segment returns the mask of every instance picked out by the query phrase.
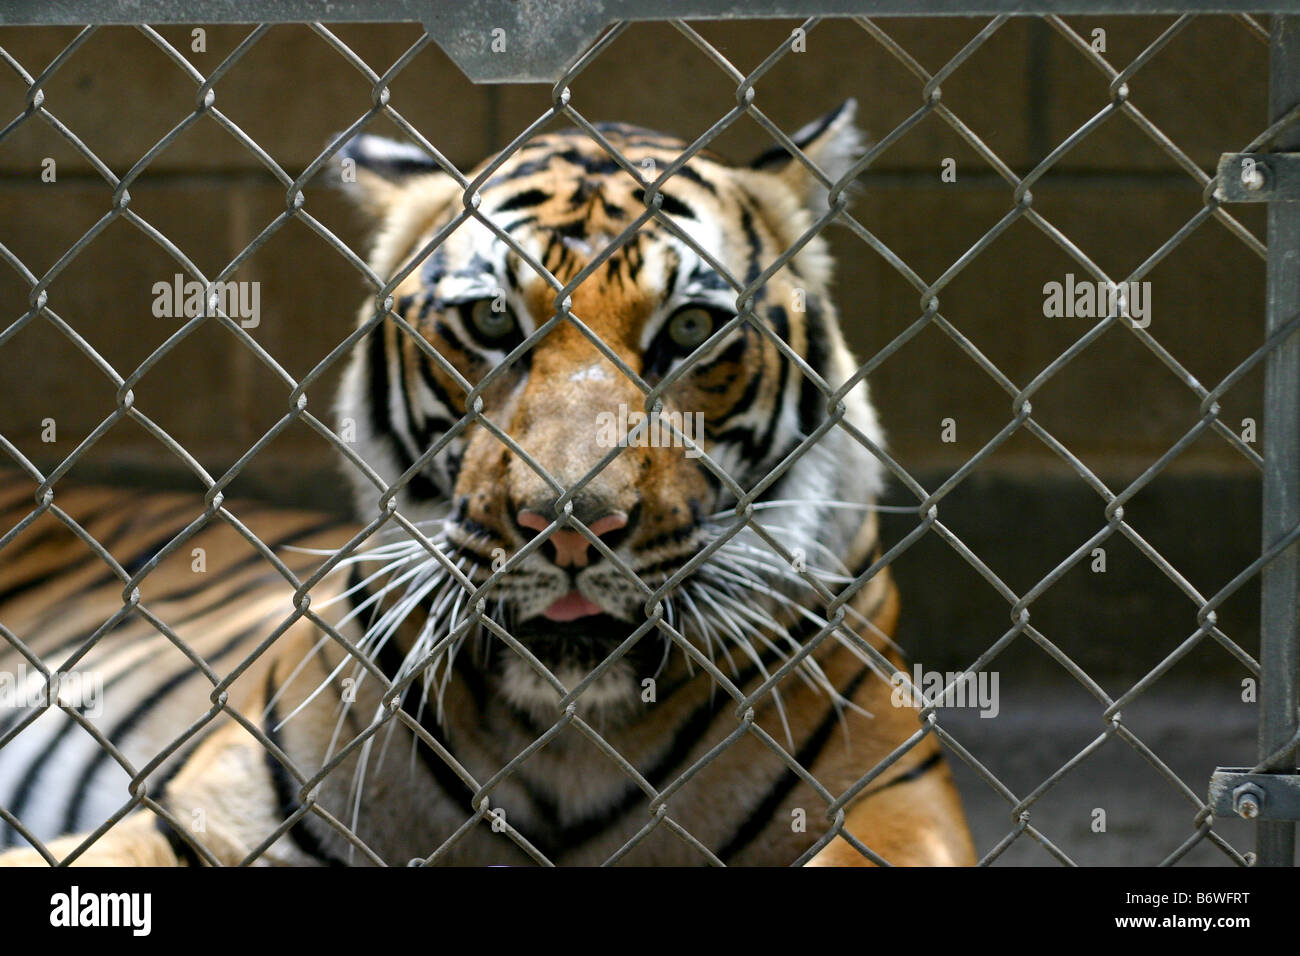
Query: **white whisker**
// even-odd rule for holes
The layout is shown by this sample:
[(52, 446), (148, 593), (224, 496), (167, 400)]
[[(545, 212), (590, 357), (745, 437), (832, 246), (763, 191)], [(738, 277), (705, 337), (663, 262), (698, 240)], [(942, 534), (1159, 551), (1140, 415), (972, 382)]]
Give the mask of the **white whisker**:
[[(904, 505), (885, 505), (872, 503), (825, 499), (784, 499), (759, 502), (751, 505), (753, 510), (765, 510), (775, 508), (811, 507), (870, 512), (907, 514), (919, 514), (919, 505), (912, 506)], [(718, 511), (710, 517), (715, 521), (735, 516), (734, 509)]]
[[(765, 681), (771, 678), (752, 642), (745, 636), (737, 625), (736, 619), (723, 610), (705, 588), (697, 588), (697, 595), (718, 612), (718, 620), (730, 629), (735, 638), (735, 643), (748, 654)], [(783, 704), (779, 689), (773, 685), (770, 691), (791, 750), (795, 748), (793, 736)], [(770, 647), (775, 648), (768, 639), (760, 637)]]

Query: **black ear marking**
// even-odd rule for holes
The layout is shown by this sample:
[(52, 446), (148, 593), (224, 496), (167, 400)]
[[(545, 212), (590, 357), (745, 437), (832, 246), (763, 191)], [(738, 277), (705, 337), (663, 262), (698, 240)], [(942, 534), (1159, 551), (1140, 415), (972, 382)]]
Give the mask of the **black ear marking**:
[(798, 130), (790, 139), (803, 155), (799, 160), (783, 146), (767, 151), (752, 164), (755, 170), (775, 176), (788, 187), (807, 209), (819, 216), (828, 210), (829, 189), (837, 183), (847, 184), (847, 178), (860, 171), (859, 164), (866, 151), (866, 138), (855, 124), (857, 101), (850, 98), (833, 111)]
[[(848, 98), (833, 110), (796, 131), (790, 138), (799, 149), (806, 152), (810, 146), (818, 141), (838, 121), (845, 118), (850, 124), (858, 106), (855, 98)], [(751, 168), (767, 170), (776, 170), (788, 165), (795, 157), (782, 145), (779, 144), (763, 152), (750, 163)]]
[(395, 208), (395, 203), (411, 200), (413, 194), (407, 190), (407, 185), (438, 187), (431, 190), (417, 190), (426, 202), (431, 196), (441, 200), (447, 199), (447, 190), (457, 183), (430, 153), (415, 144), (401, 142), (370, 134), (357, 134), (342, 144), (327, 167), (321, 171), (321, 177), (339, 187), (374, 221), (380, 220)]
[(347, 141), (336, 155), (336, 163), (351, 160), (357, 169), (364, 170), (390, 181), (396, 181), (411, 175), (435, 172), (442, 169), (432, 156), (413, 143), (405, 143), (372, 134), (357, 134)]

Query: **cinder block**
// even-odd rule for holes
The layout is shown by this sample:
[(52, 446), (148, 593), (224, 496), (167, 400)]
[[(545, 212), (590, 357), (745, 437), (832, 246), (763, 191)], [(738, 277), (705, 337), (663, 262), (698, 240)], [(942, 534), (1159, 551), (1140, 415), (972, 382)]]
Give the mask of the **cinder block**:
[[(215, 85), (213, 105), (257, 143), (289, 174), (296, 177), (324, 148), (330, 137), (372, 109), (372, 81), (306, 25), (282, 25), (271, 28)], [(102, 27), (49, 79), (43, 105), (120, 177), (149, 150), (197, 108), (198, 84), (146, 36), (132, 27)], [(483, 119), (491, 91), (472, 85), (435, 45), (430, 43), (392, 80), (390, 104), (457, 164), (473, 163), (489, 146)], [(149, 164), (146, 175), (253, 172), (266, 170), (255, 154), (208, 115), (198, 119)], [(51, 154), (68, 173), (88, 174), (93, 168), (38, 116), (33, 116), (0, 145), (0, 170), (39, 177), (41, 158)], [(382, 76), (422, 34), (414, 24), (340, 25), (335, 31), (374, 72)], [(206, 53), (192, 52), (190, 27), (162, 27), (157, 31), (178, 49), (201, 74), (208, 75), (253, 31), (250, 25), (206, 25)], [(10, 27), (0, 30), (0, 43), (35, 76), (77, 33), (64, 28)], [(16, 114), (25, 102), (26, 87), (7, 71), (0, 92)], [(384, 134), (399, 135), (396, 127), (382, 115), (369, 128)]]
[[(1096, 465), (1131, 468), (1136, 460), (1150, 464), (1198, 421), (1200, 399), (1127, 330), (1112, 329), (1064, 368), (1032, 398), (1035, 420)], [(1013, 224), (939, 293), (941, 313), (1016, 385), (1022, 389), (1096, 323), (1096, 318), (1044, 316), (1044, 286), (1071, 273), (1083, 281), (1087, 272), (1041, 231), (1023, 219)], [(1146, 277), (1150, 284), (1150, 332), (1206, 390), (1212, 388), (1257, 347), (1262, 336), (1263, 262), (1217, 222), (1206, 222)], [(938, 329), (931, 327), (880, 366), (870, 381), (893, 445), (902, 454), (927, 462), (964, 460), (1012, 419), (1012, 397)], [(870, 179), (854, 213), (926, 281), (934, 281), (1011, 208), (1010, 190), (958, 189), (954, 186), (873, 189)], [(1034, 206), (1115, 279), (1125, 278), (1194, 215), (1200, 204), (1198, 194), (1133, 188), (1086, 191), (1045, 190)], [(920, 295), (893, 268), (845, 229), (831, 233), (841, 267), (839, 300), (849, 338), (862, 356), (874, 355), (921, 315)], [(1223, 399), (1224, 419), (1237, 428), (1244, 416), (1259, 416), (1259, 377), (1252, 375)], [(1204, 466), (1237, 468), (1246, 461), (1217, 438), (1193, 450)], [(1035, 438), (1009, 444), (1007, 451), (1057, 461)], [(940, 442), (940, 421), (950, 416), (959, 419), (957, 444)]]

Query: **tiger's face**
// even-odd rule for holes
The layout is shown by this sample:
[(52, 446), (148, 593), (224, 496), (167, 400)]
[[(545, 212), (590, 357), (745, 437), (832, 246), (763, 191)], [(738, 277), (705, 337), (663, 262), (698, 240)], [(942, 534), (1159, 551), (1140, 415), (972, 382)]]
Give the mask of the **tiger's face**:
[[(879, 465), (853, 433), (882, 442), (863, 384), (838, 399), (842, 420), (793, 463), (786, 460), (837, 411), (826, 395), (854, 374), (829, 295), (830, 264), (822, 238), (804, 233), (827, 206), (825, 185), (782, 150), (746, 167), (701, 153), (682, 165), (661, 188), (660, 216), (648, 216), (645, 186), (678, 159), (687, 144), (640, 128), (607, 124), (600, 132), (644, 179), (640, 179), (583, 131), (539, 135), (497, 166), (479, 166), (486, 177), (467, 209), (466, 190), (417, 149), (366, 136), (352, 140), (341, 155), (355, 163), (358, 195), (379, 222), (371, 266), (382, 279), (401, 274), (387, 315), (358, 349), (343, 383), (338, 416), (356, 429), (359, 454), (387, 485), (411, 471), (396, 500), (402, 515), (439, 525), (448, 551), (476, 584), (514, 558), (493, 589), (494, 613), (545, 662), (582, 676), (643, 621), (657, 589), (713, 545), (716, 551), (697, 568), (712, 572), (762, 545), (736, 514), (736, 502), (786, 502), (772, 515), (773, 535), (794, 552), (828, 551), (848, 562), (864, 516), (826, 503), (869, 503), (879, 484)], [(861, 151), (850, 102), (794, 137), (805, 155), (835, 181)], [(690, 594), (688, 579), (669, 595), (679, 620), (720, 616), (722, 595)], [(363, 517), (373, 516), (382, 491), (363, 477), (357, 499)], [(771, 550), (746, 569), (750, 580), (770, 577)], [(631, 673), (614, 670), (608, 680), (632, 690)], [(771, 268), (784, 251), (798, 247), (785, 264)], [(375, 305), (365, 306), (360, 321), (374, 321)]]

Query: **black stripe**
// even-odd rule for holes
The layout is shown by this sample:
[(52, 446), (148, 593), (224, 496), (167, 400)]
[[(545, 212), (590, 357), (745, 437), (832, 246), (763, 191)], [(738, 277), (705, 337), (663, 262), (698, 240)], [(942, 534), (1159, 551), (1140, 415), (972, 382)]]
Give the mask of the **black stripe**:
[[(723, 863), (735, 857), (766, 830), (780, 805), (801, 779), (793, 770), (787, 768), (751, 813), (716, 854)], [(822, 752), (840, 716), (832, 706), (813, 733), (808, 737), (795, 755), (796, 763), (809, 770)], [(849, 699), (872, 670), (864, 665), (840, 693), (844, 698)]]
[(751, 409), (766, 378), (765, 369), (761, 366), (750, 378), (740, 396), (718, 417), (717, 424), (721, 425), (727, 423), (733, 418), (744, 414)]
[[(214, 725), (209, 724), (177, 754), (171, 758), (171, 762), (167, 765), (148, 782), (156, 801), (165, 805), (168, 785), (215, 729)], [(200, 867), (205, 865), (203, 859), (189, 842), (162, 817), (155, 815), (155, 824), (167, 839), (170, 846), (177, 857), (191, 867)]]
[(400, 179), (412, 175), (429, 173), (438, 169), (437, 165), (431, 160), (425, 161), (414, 159), (378, 159), (358, 157), (358, 165), (390, 181)]
[(445, 248), (441, 246), (434, 251), (420, 268), (420, 273), (423, 285), (429, 289), (435, 288), (445, 275), (447, 270)]
[[(762, 464), (771, 456), (776, 437), (776, 430), (782, 418), (782, 410), (786, 401), (786, 391), (793, 364), (791, 360), (783, 354), (778, 354), (778, 375), (772, 399), (775, 405), (762, 437), (756, 444), (753, 450), (753, 454), (748, 460), (757, 464)], [(777, 311), (784, 313), (777, 306)]]
[[(50, 515), (53, 521), (36, 533), (25, 533), (20, 539), (17, 548), (12, 542), (3, 553), (3, 560), (10, 566), (20, 558), (34, 551), (64, 533), (75, 537), (75, 533), (59, 520)], [(77, 522), (84, 528), (120, 507), (120, 502), (115, 499), (84, 515), (76, 516)], [(13, 512), (21, 512), (23, 517), (35, 509), (35, 505), (31, 504), (12, 509)], [(16, 525), (21, 518), (8, 523), (8, 527)]]
[[(558, 823), (559, 807), (549, 796), (538, 791), (522, 775), (516, 775), (515, 780), (526, 792), (537, 815), (547, 820), (549, 833), (526, 833), (530, 842), (549, 857), (553, 858), (598, 836), (648, 799), (645, 793), (633, 782), (604, 810), (578, 821), (563, 826)], [(668, 746), (641, 776), (657, 791), (677, 775), (707, 735), (724, 709), (735, 702), (728, 694), (720, 694), (696, 707), (677, 727)], [(470, 788), (433, 749), (417, 744), (416, 750), (439, 786), (467, 816), (473, 813)], [(454, 758), (456, 754), (427, 708), (418, 708), (418, 694), (406, 694), (401, 707)], [(376, 663), (391, 680), (404, 660), (404, 652), (390, 639), (377, 653)], [(761, 674), (759, 663), (750, 663), (732, 682), (742, 689)], [(805, 619), (789, 633), (801, 643), (818, 630), (816, 623)], [(762, 667), (769, 667), (779, 662), (779, 655), (769, 650), (759, 657)], [(354, 605), (366, 598), (361, 590), (349, 595)], [(851, 693), (864, 674), (860, 674), (846, 692)], [(358, 571), (354, 568), (352, 584), (359, 582)]]
[[(826, 131), (833, 122), (843, 113), (848, 101), (822, 117), (811, 127), (796, 132), (792, 142), (802, 151)], [(765, 151), (751, 162), (751, 167), (757, 169), (769, 169), (786, 165), (794, 160), (794, 155), (783, 145), (777, 145)]]
[[(662, 212), (675, 216), (695, 220), (699, 218), (689, 205), (661, 190), (658, 194), (662, 200), (660, 208)], [(644, 189), (636, 189), (633, 194), (634, 199), (649, 208), (649, 203)]]
[[(537, 223), (538, 219), (538, 215), (527, 215), (512, 221), (502, 226), (503, 231), (512, 234), (523, 227)], [(512, 277), (512, 273), (507, 271), (508, 282)], [(511, 282), (512, 287), (517, 283)]]
[(154, 824), (156, 828), (164, 837), (177, 860), (184, 865), (196, 868), (203, 866), (204, 862), (198, 853), (190, 843), (180, 836), (170, 823), (160, 816), (155, 816)]
[[(696, 364), (690, 372), (695, 379), (705, 379), (725, 365), (735, 365), (741, 363), (750, 345), (750, 336), (755, 333), (749, 325), (738, 328), (736, 338), (724, 351), (711, 361)], [(721, 385), (706, 388), (702, 385), (696, 385), (703, 390), (714, 392), (725, 392), (733, 385), (733, 381), (728, 380)]]
[(369, 339), (367, 343), (367, 361), (369, 373), (369, 389), (371, 429), (377, 440), (392, 442), (392, 427), (388, 408), (390, 390), (385, 342), (386, 324), (382, 323), (368, 333)]
[[(149, 604), (158, 605), (187, 599), (215, 587), (247, 568), (261, 561), (263, 555), (257, 553), (241, 559), (217, 575), (203, 583), (152, 598)], [(333, 518), (291, 533), (269, 543), (268, 548), (275, 550), (338, 526), (341, 522)], [(185, 626), (230, 603), (230, 594), (222, 594), (208, 603), (186, 613), (185, 617), (169, 620), (173, 629)], [(41, 650), (42, 658), (56, 657), (84, 641), (104, 624), (98, 624), (89, 631), (79, 631), (51, 648)], [(61, 606), (44, 616), (34, 628), (35, 631), (48, 631), (62, 614), (68, 613), (69, 607)], [(107, 656), (95, 662), (99, 670), (105, 669), (116, 655), (130, 648), (132, 641), (123, 641), (119, 647), (108, 651)], [(0, 720), (0, 737), (24, 716), (22, 711)], [(277, 574), (268, 580), (282, 581)], [(156, 652), (148, 657), (148, 662), (158, 656)], [(201, 541), (201, 536), (196, 536), (190, 540), (196, 542)], [(268, 569), (267, 575), (273, 575)]]
[[(401, 408), (405, 410), (405, 424), (412, 435), (412, 441), (416, 442), (419, 427), (417, 423), (417, 411), (413, 405), (410, 388), (407, 378), (405, 350), (409, 347), (413, 348), (403, 330), (394, 327), (392, 331), (394, 338), (394, 356), (396, 360), (398, 376), (398, 385), (397, 392), (401, 399)], [(414, 449), (405, 449), (412, 456), (408, 460), (412, 463), (419, 450), (418, 446)], [(394, 444), (401, 444), (401, 439), (394, 429)]]
[[(724, 709), (736, 702), (727, 693), (720, 693), (708, 702), (699, 705), (678, 727), (669, 746), (642, 776), (656, 790), (661, 790), (665, 784), (679, 775), (684, 765), (711, 729)], [(579, 846), (604, 832), (649, 798), (639, 786), (630, 781), (620, 797), (601, 812), (565, 826), (553, 825), (555, 836), (550, 842), (560, 850)], [(558, 820), (558, 806), (549, 798), (529, 788), (529, 794), (537, 805), (537, 809), (553, 821)], [(751, 664), (732, 682), (741, 689), (760, 674), (758, 664)], [(759, 657), (766, 667), (778, 663), (776, 653), (769, 651)]]
[[(120, 721), (104, 736), (119, 747), (128, 734), (166, 697), (182, 684), (200, 673), (190, 665), (173, 674), (167, 681), (151, 691)], [(100, 749), (96, 753), (85, 770), (81, 774), (64, 814), (63, 833), (72, 833), (80, 828), (79, 818), (91, 784), (105, 763), (111, 759), (109, 751)], [(210, 664), (216, 664), (264, 627), (264, 621), (237, 634), (206, 658)], [(112, 683), (139, 672), (136, 667), (120, 673)], [(64, 730), (78, 725), (69, 719)]]
[[(475, 813), (470, 799), (472, 792), (469, 787), (434, 750), (417, 741), (415, 749), (441, 789), (456, 802), (458, 807), (468, 815)], [(419, 694), (403, 694), (402, 709), (410, 716), (442, 747), (455, 758), (454, 752), (443, 735), (442, 729), (430, 714), (430, 708), (419, 708), (418, 703)], [(390, 640), (380, 649), (376, 663), (391, 679), (403, 657)]]
[(500, 213), (522, 209), (543, 204), (551, 199), (553, 195), (540, 189), (533, 188), (520, 191), (495, 208), (495, 212)]
[[(241, 560), (205, 582), (151, 599), (151, 605), (185, 600), (199, 593), (217, 587), (249, 566), (259, 563), (263, 558), (258, 552)], [(339, 525), (337, 520), (332, 519), (298, 530), (269, 543), (268, 547), (274, 551)], [(175, 630), (229, 604), (231, 595), (219, 595), (211, 601), (177, 619), (169, 619), (170, 626)], [(53, 647), (42, 651), (42, 659), (58, 656), (86, 640), (102, 623), (88, 631), (80, 630)], [(109, 666), (116, 655), (130, 649), (134, 645), (134, 641), (124, 641), (95, 664), (101, 670)], [(26, 715), (25, 711), (18, 710), (0, 720), (0, 737)], [(51, 615), (46, 615), (37, 626), (38, 630), (48, 629), (53, 620), (66, 611), (66, 607), (60, 607)], [(133, 670), (146, 666), (166, 649), (161, 648), (143, 661), (133, 665)], [(271, 579), (277, 581), (283, 580), (277, 576)], [(197, 536), (190, 541), (202, 540)], [(100, 643), (108, 638), (105, 634)]]
[[(65, 739), (80, 724), (66, 717), (64, 723), (41, 753), (29, 763), (10, 800), (8, 808), (15, 817), (20, 817), (33, 796), (35, 784)], [(120, 672), (104, 685), (103, 691), (106, 693), (124, 679), (134, 673), (134, 668)], [(5, 834), (4, 846), (15, 846), (16, 831), (8, 830)], [(100, 750), (92, 761), (92, 767), (109, 756), (107, 752)], [(145, 704), (151, 704), (159, 698), (161, 692), (156, 690), (146, 700)], [(77, 786), (81, 790), (89, 783), (84, 775)], [(85, 702), (75, 709), (84, 716)], [(189, 670), (175, 676), (189, 676), (195, 672)]]
[[(805, 300), (805, 331), (806, 345), (804, 359), (813, 371), (825, 378), (829, 357), (828, 335), (822, 308), (810, 294)], [(805, 436), (811, 434), (826, 417), (826, 397), (807, 375), (802, 375), (799, 415), (800, 427)]]
[(908, 783), (920, 778), (929, 772), (939, 767), (943, 762), (943, 753), (937, 750), (919, 764), (887, 782), (876, 787), (867, 789), (856, 799), (860, 800), (879, 793), (896, 785)]
[[(219, 574), (187, 587), (150, 598), (151, 604), (184, 600), (210, 590), (243, 571), (264, 561), (264, 556), (259, 550), (223, 569)], [(344, 523), (335, 518), (329, 518), (296, 530), (265, 544), (274, 553), (305, 539), (340, 526)], [(220, 602), (208, 605), (176, 621), (168, 621), (173, 627), (194, 620), (218, 606), (228, 602), (228, 597), (223, 597)], [(285, 580), (276, 571), (272, 577), (268, 567), (268, 578), (277, 581)], [(200, 540), (197, 535), (190, 543), (195, 543)]]
[[(465, 344), (454, 328), (440, 320), (434, 322), (434, 333), (445, 341), (447, 349), (436, 349), (437, 353), (446, 359), (446, 351), (454, 351), (469, 359), (479, 358), (470, 347)], [(463, 410), (463, 403), (457, 405), (437, 380), (429, 384), (439, 401), (449, 410)], [(434, 363), (426, 356), (422, 356), (421, 368), (422, 374), (427, 380), (432, 373)]]
[[(417, 741), (415, 749), (441, 789), (469, 816), (475, 812), (470, 799), (472, 793), (467, 785), (436, 752)], [(405, 693), (401, 707), (442, 747), (455, 756), (436, 721), (428, 714), (429, 708), (418, 707), (419, 694)], [(375, 663), (391, 681), (396, 677), (406, 652), (399, 648), (396, 637), (385, 642), (376, 655)], [(350, 575), (349, 599), (354, 608), (369, 595), (369, 589), (352, 590), (361, 580), (359, 571), (355, 565)]]
[(717, 195), (717, 189), (715, 185), (704, 177), (696, 170), (689, 165), (684, 165), (672, 174), (673, 176), (681, 178), (696, 184), (712, 195)]
[[(744, 233), (749, 255), (746, 277), (746, 285), (751, 285), (758, 277), (761, 271), (758, 255), (764, 247), (755, 225), (753, 215), (750, 210), (748, 197), (747, 193), (741, 193), (745, 200), (741, 206), (741, 226)], [(755, 294), (755, 303), (760, 299), (765, 287), (760, 287)]]
[(615, 203), (611, 203), (602, 193), (598, 193), (597, 198), (601, 205), (603, 211), (607, 217), (616, 220), (623, 220), (627, 218), (627, 214), (623, 207)]
[[(65, 565), (53, 574), (35, 574), (26, 580), (0, 591), (0, 606), (5, 603), (51, 580), (55, 577), (74, 573), (89, 565), (103, 562), (97, 552), (88, 550), (83, 556), (70, 564)], [(137, 550), (122, 563), (124, 569), (133, 564), (142, 565), (164, 547), (181, 531), (183, 527), (165, 533), (148, 541), (141, 550)], [(123, 519), (107, 536), (96, 536), (96, 540), (110, 553), (117, 544), (142, 521), (140, 514), (128, 513)], [(180, 513), (193, 510), (195, 502), (187, 501), (158, 515), (149, 517), (150, 526), (154, 527), (163, 522), (169, 522)], [(119, 580), (114, 572), (105, 565), (105, 574), (87, 586), (86, 590), (99, 586), (104, 580)]]
[[(783, 790), (769, 808), (766, 799), (759, 810), (753, 814), (742, 828), (742, 832), (752, 824), (757, 828), (755, 832), (744, 833), (744, 841), (738, 843), (742, 836), (741, 831), (737, 833), (723, 850), (717, 854), (724, 862), (742, 849), (745, 843), (750, 842), (766, 828), (764, 821), (772, 815), (798, 778), (792, 771), (787, 770), (782, 780), (767, 799), (774, 797), (776, 788)], [(896, 785), (913, 782), (942, 765), (943, 761), (942, 752), (936, 751), (918, 765), (881, 785), (868, 789), (858, 796), (854, 803), (879, 793)], [(766, 818), (755, 823), (760, 813), (766, 811)], [(810, 765), (800, 758), (799, 763), (807, 769)]]
[[(264, 757), (281, 816), (286, 819), (298, 811), (301, 806), (295, 798), (295, 786), (287, 770), (276, 758), (270, 749), (265, 749)], [(306, 825), (306, 814), (288, 830), (287, 835), (301, 852), (332, 867), (348, 866), (346, 862), (329, 851), (321, 840)], [(272, 703), (268, 708), (262, 723), (263, 732), (276, 748), (284, 750), (283, 741), (277, 727), (279, 720), (277, 707)], [(272, 700), (275, 691), (274, 666), (268, 670), (265, 694), (267, 701)]]
[[(369, 372), (369, 390), (371, 427), (374, 439), (388, 446), (403, 474), (415, 461), (410, 457), (393, 430), (388, 408), (390, 387), (387, 365), (386, 344), (384, 340), (386, 325), (382, 324), (369, 332), (370, 340), (367, 345), (367, 361)], [(440, 497), (437, 488), (429, 477), (422, 472), (414, 475), (404, 486), (404, 490), (413, 498), (419, 500), (431, 500)]]
[(730, 289), (730, 285), (724, 277), (711, 266), (705, 263), (699, 263), (684, 283), (694, 291), (726, 291)]
[[(553, 800), (530, 787), (522, 777), (516, 776), (516, 782), (525, 789), (539, 815), (550, 819), (552, 838), (542, 834), (525, 834), (530, 842), (549, 857), (557, 855), (602, 833), (646, 799), (644, 792), (630, 780), (623, 794), (602, 812), (565, 826), (558, 825), (559, 810)], [(722, 694), (699, 706), (680, 724), (666, 750), (642, 775), (655, 789), (659, 789), (676, 774), (698, 746), (724, 708), (735, 701), (728, 695)], [(470, 788), (433, 749), (417, 743), (416, 750), (442, 790), (469, 816), (473, 813)], [(418, 708), (418, 694), (406, 694), (402, 706), (438, 744), (455, 758), (455, 753), (427, 708)], [(377, 653), (376, 663), (391, 680), (404, 658), (404, 652), (390, 639)], [(751, 664), (734, 681), (742, 688), (759, 674), (758, 664)], [(776, 655), (769, 651), (762, 659), (765, 667), (776, 662)], [(362, 591), (357, 591), (350, 597), (353, 602), (363, 600)]]

